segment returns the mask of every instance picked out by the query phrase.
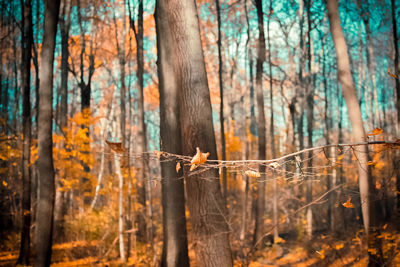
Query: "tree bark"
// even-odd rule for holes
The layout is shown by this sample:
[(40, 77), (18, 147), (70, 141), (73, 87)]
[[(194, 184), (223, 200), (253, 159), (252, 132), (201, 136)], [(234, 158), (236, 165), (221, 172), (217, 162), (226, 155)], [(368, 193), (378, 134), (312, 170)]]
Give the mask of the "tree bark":
[(39, 124), (38, 135), (38, 161), (39, 183), (39, 194), (36, 239), (36, 253), (35, 266), (49, 266), (51, 261), (52, 234), (53, 224), (53, 216), (55, 192), (54, 169), (53, 163), (52, 144), (52, 100), (54, 52), (58, 18), (60, 4), (60, 0), (45, 1), (44, 22), (44, 31), (41, 55), (40, 84)]
[[(347, 47), (340, 23), (337, 0), (328, 0), (327, 4), (330, 29), (336, 52), (338, 69), (338, 78), (342, 88), (342, 92), (348, 108), (348, 113), (352, 128), (352, 134), (355, 142), (361, 142), (366, 140), (360, 108), (350, 69), (349, 54), (348, 56)], [(361, 205), (365, 232), (368, 236), (368, 247), (378, 249), (374, 232), (374, 228), (376, 225), (375, 210), (370, 198), (374, 195), (374, 184), (372, 180), (371, 172), (368, 163), (368, 146), (360, 146), (354, 152), (357, 159), (357, 164), (359, 176), (359, 187), (361, 198)], [(369, 251), (369, 266), (379, 266), (380, 261), (378, 252), (376, 256)]]
[[(266, 123), (264, 107), (264, 98), (262, 82), (263, 68), (263, 64), (265, 60), (265, 55), (266, 51), (264, 29), (262, 0), (256, 0), (255, 2), (257, 11), (259, 35), (258, 42), (258, 53), (256, 67), (256, 94), (258, 117), (258, 160), (266, 160)], [(259, 172), (262, 174), (258, 181), (258, 185), (256, 199), (256, 203), (255, 226), (253, 243), (254, 245), (258, 244), (263, 236), (264, 226), (265, 198), (265, 175), (266, 167), (262, 163), (259, 167)]]
[[(143, 92), (144, 88), (144, 68), (143, 35), (144, 37), (143, 28), (143, 2), (140, 0), (138, 10), (138, 26), (136, 31), (133, 17), (130, 17), (130, 26), (134, 33), (136, 38), (137, 56), (137, 65), (138, 93), (139, 97), (138, 102), (138, 142), (137, 146), (138, 152), (142, 154), (142, 159), (138, 168), (140, 172), (138, 179), (138, 186), (137, 190), (138, 194), (138, 201), (141, 206), (141, 210), (137, 214), (136, 221), (138, 225), (137, 237), (139, 241), (143, 242), (147, 240), (152, 242), (152, 226), (148, 223), (151, 219), (152, 214), (151, 203), (146, 195), (147, 188), (151, 184), (147, 181), (148, 171), (148, 156), (143, 152), (147, 152), (147, 137), (145, 121), (144, 102), (144, 96)], [(147, 199), (149, 202), (147, 206), (146, 203)]]
[[(267, 23), (267, 34), (268, 54), (269, 76), (269, 85), (270, 93), (269, 91), (270, 105), (270, 131), (272, 159), (276, 157), (275, 137), (274, 132), (275, 131), (274, 124), (274, 114), (273, 91), (273, 84), (271, 52), (270, 29), (271, 16), (273, 15), (272, 0), (269, 0), (269, 11)], [(273, 188), (272, 211), (273, 209), (272, 224), (274, 225), (273, 232), (274, 242), (279, 238), (278, 215), (278, 200), (277, 177), (275, 177), (276, 173), (273, 171)]]
[[(178, 86), (179, 116), (179, 122), (181, 126), (181, 138), (182, 154), (193, 156), (198, 146), (203, 152), (210, 152), (210, 159), (217, 159), (216, 145), (212, 120), (212, 112), (209, 91), (201, 42), (198, 18), (194, 1), (162, 0), (166, 22), (173, 30), (171, 36), (173, 50), (168, 55), (173, 64), (174, 76)], [(232, 259), (228, 235), (229, 230), (226, 219), (227, 213), (220, 187), (218, 171), (214, 168), (205, 169), (200, 166), (195, 172), (191, 172), (185, 167), (187, 199), (192, 224), (193, 242), (196, 255), (196, 261), (199, 266), (232, 266)]]
[[(117, 23), (114, 12), (114, 20), (115, 34), (117, 50), (117, 55), (119, 60), (120, 74), (120, 127), (122, 147), (126, 148), (125, 147), (126, 141), (126, 116), (125, 99), (126, 95), (125, 76), (125, 31), (126, 33), (125, 26), (126, 26), (125, 19), (125, 4), (123, 11), (122, 36), (122, 41), (120, 42), (118, 34)], [(124, 238), (123, 232), (124, 230), (124, 214), (123, 187), (124, 183), (120, 161), (122, 159), (115, 154), (115, 164), (117, 173), (119, 180), (119, 242), (119, 246), (120, 258), (122, 262), (126, 261)]]
[(31, 214), (31, 179), (30, 156), (31, 134), (31, 114), (30, 91), (30, 72), (32, 53), (33, 32), (32, 27), (32, 6), (30, 0), (25, 1), (21, 0), (22, 31), (21, 68), (21, 83), (23, 95), (23, 112), (22, 116), (23, 122), (23, 144), (22, 167), (22, 177), (23, 183), (22, 188), (23, 192), (22, 197), (22, 226), (21, 237), (20, 252), (17, 264), (29, 265), (30, 249), (30, 236)]
[[(313, 138), (314, 108), (314, 81), (312, 75), (312, 60), (311, 47), (312, 43), (311, 36), (311, 16), (310, 12), (311, 4), (311, 0), (306, 0), (307, 18), (308, 29), (307, 30), (307, 49), (308, 77), (306, 86), (307, 88), (306, 103), (307, 101), (307, 125), (308, 143), (308, 147), (313, 147)], [(312, 204), (306, 209), (307, 225), (307, 233), (310, 240), (312, 238), (313, 226), (313, 217)], [(308, 177), (306, 185), (306, 202), (309, 203), (312, 201), (312, 181), (310, 177)], [(313, 151), (308, 154), (308, 168), (311, 176), (313, 172)]]
[[(64, 133), (68, 123), (68, 61), (69, 55), (68, 44), (70, 25), (70, 15), (72, 6), (70, 0), (65, 0), (62, 6), (62, 10), (59, 23), (60, 23), (61, 43), (61, 75), (60, 94), (61, 96), (58, 115), (59, 115), (60, 129)], [(55, 222), (55, 240), (61, 241), (65, 238), (65, 234), (64, 225), (65, 224), (64, 217), (66, 215), (68, 207), (67, 198), (67, 192), (56, 190), (55, 213), (54, 218)], [(59, 187), (63, 186), (62, 182), (59, 180), (55, 182)], [(67, 149), (64, 142), (64, 149)]]
[[(173, 58), (168, 55), (172, 51), (174, 45), (172, 37), (172, 33), (173, 29), (167, 21), (167, 14), (166, 3), (163, 1), (157, 1), (156, 6), (156, 26), (157, 36), (158, 68), (160, 103), (160, 150), (175, 154), (182, 154), (181, 131), (179, 120), (179, 106), (177, 101), (179, 97), (179, 90), (173, 69)], [(176, 165), (178, 161), (175, 160), (171, 161), (161, 161), (162, 183), (163, 230), (163, 235), (164, 239), (161, 266), (189, 266), (187, 234), (186, 226), (185, 209), (184, 184), (182, 177), (183, 173), (181, 169), (176, 173)]]
[[(215, 0), (217, 14), (218, 32), (217, 47), (218, 45), (218, 67), (219, 65), (218, 71), (220, 98), (220, 123), (221, 145), (221, 154), (222, 152), (221, 158), (224, 162), (226, 159), (226, 142), (225, 138), (224, 115), (224, 100), (223, 75), (223, 65), (221, 47), (221, 16), (220, 5), (219, 0)], [(226, 167), (222, 167), (222, 177), (223, 191), (223, 195), (226, 203), (227, 199), (227, 171)]]
[[(394, 74), (398, 77), (395, 79), (396, 97), (397, 120), (397, 134), (400, 134), (400, 82), (399, 59), (399, 48), (398, 41), (399, 41), (397, 33), (396, 6), (396, 0), (391, 0), (392, 22), (392, 27), (394, 47), (395, 54), (394, 55)], [(400, 190), (400, 168), (398, 167), (396, 169), (396, 187), (398, 193)], [(400, 194), (397, 194), (397, 210), (400, 215)], [(400, 161), (398, 158), (397, 161), (398, 163), (394, 166), (400, 166)]]

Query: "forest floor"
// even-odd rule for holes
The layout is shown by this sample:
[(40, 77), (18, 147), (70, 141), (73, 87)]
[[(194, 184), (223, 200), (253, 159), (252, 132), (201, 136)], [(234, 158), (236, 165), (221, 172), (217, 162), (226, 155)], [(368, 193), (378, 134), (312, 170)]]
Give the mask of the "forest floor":
[[(247, 262), (244, 260), (243, 251), (236, 251), (236, 255), (242, 255), (235, 260), (235, 266), (263, 267), (274, 266), (295, 266), (299, 267), (314, 266), (367, 266), (367, 252), (366, 243), (361, 230), (356, 236), (339, 239), (326, 235), (322, 235), (316, 236), (312, 241), (303, 242), (288, 240), (281, 240), (279, 243), (253, 253), (247, 258)], [(158, 266), (158, 260), (161, 255), (151, 256), (152, 253), (145, 254), (145, 251), (151, 250), (150, 246), (140, 247), (139, 250), (130, 257), (127, 264), (122, 264), (116, 252), (99, 254), (99, 241), (76, 241), (67, 243), (55, 244), (53, 247), (52, 266), (132, 266)], [(385, 260), (385, 266), (400, 266), (400, 233), (383, 232), (378, 237), (382, 242), (382, 249)], [(14, 266), (18, 256), (18, 250), (0, 251), (0, 266)], [(191, 248), (189, 252), (191, 260), (191, 267), (196, 266), (194, 259), (194, 252)], [(161, 241), (155, 246), (160, 247)], [(162, 251), (158, 248), (156, 254)]]

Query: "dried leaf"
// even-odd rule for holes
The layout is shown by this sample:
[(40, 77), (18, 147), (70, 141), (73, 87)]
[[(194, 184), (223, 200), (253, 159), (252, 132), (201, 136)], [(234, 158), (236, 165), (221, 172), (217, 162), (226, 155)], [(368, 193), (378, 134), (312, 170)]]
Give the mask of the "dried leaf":
[(383, 129), (379, 128), (375, 128), (372, 133), (366, 135), (369, 136), (373, 136), (381, 134), (383, 131)]
[(248, 170), (246, 172), (245, 170), (245, 174), (249, 177), (254, 178), (259, 178), (261, 176), (259, 172), (257, 171)]
[(197, 151), (196, 155), (192, 158), (191, 163), (192, 164), (200, 165), (201, 164), (206, 162), (208, 157), (210, 153), (209, 152), (205, 153), (202, 153), (199, 148), (200, 147), (196, 147), (196, 151)]
[(125, 152), (125, 148), (123, 147), (121, 142), (110, 142), (106, 140), (105, 141), (112, 151), (116, 152), (117, 153), (121, 153)]
[(351, 197), (348, 197), (348, 199), (345, 203), (341, 204), (346, 208), (354, 208), (353, 202), (352, 204), (351, 201)]
[(281, 166), (280, 165), (278, 162), (274, 162), (268, 165), (275, 169)]
[(197, 169), (197, 165), (196, 164), (192, 164), (189, 171), (191, 171), (195, 169), (196, 167)]
[(178, 173), (181, 168), (180, 162), (179, 161), (176, 165), (176, 172)]
[(388, 67), (387, 73), (388, 75), (395, 79), (398, 79), (398, 76), (395, 74), (391, 73), (389, 68)]
[(154, 150), (153, 153), (158, 157), (156, 158), (160, 159), (162, 154), (164, 153), (161, 151)]

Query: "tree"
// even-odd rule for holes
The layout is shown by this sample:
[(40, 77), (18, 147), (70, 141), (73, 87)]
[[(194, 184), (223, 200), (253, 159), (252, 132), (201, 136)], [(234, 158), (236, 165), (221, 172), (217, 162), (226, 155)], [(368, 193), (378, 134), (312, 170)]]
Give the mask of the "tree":
[[(259, 35), (258, 40), (258, 53), (256, 65), (256, 94), (258, 117), (258, 160), (266, 160), (266, 123), (264, 107), (264, 98), (262, 82), (263, 68), (263, 64), (265, 60), (265, 55), (266, 51), (264, 29), (262, 0), (256, 0), (255, 2), (257, 11)], [(261, 175), (258, 181), (256, 204), (255, 226), (253, 243), (256, 244), (260, 242), (263, 236), (265, 203), (265, 176), (266, 166), (263, 164), (259, 164), (259, 171)]]
[[(218, 53), (218, 76), (219, 80), (220, 102), (220, 123), (221, 145), (221, 154), (222, 154), (221, 158), (224, 162), (226, 159), (226, 142), (225, 138), (224, 115), (224, 98), (223, 75), (223, 65), (221, 47), (222, 43), (221, 36), (221, 16), (220, 5), (219, 0), (215, 0), (217, 15), (217, 19), (218, 37), (217, 41)], [(227, 200), (227, 169), (223, 166), (222, 173), (223, 194), (224, 196), (226, 202)]]
[[(337, 0), (327, 0), (328, 15), (330, 24), (330, 29), (336, 52), (338, 71), (338, 77), (342, 90), (343, 95), (347, 105), (349, 118), (352, 126), (352, 134), (355, 142), (362, 142), (366, 140), (366, 136), (363, 125), (360, 108), (350, 69), (349, 57), (345, 40), (340, 23)], [(364, 145), (359, 147), (354, 152), (357, 158), (357, 163), (359, 178), (359, 187), (361, 198), (361, 205), (365, 232), (368, 236), (368, 244), (369, 248), (375, 248), (374, 228), (377, 224), (374, 214), (374, 208), (370, 198), (374, 195), (374, 185), (370, 170), (368, 163), (368, 147)], [(369, 256), (369, 266), (379, 266), (377, 255), (368, 250)]]
[[(59, 118), (59, 124), (61, 132), (65, 133), (66, 128), (68, 125), (68, 69), (69, 65), (68, 61), (69, 57), (69, 44), (68, 42), (71, 23), (70, 16), (72, 5), (70, 0), (64, 0), (62, 6), (59, 23), (61, 39), (61, 74), (60, 91)], [(64, 226), (65, 222), (64, 217), (66, 215), (68, 206), (67, 196), (67, 192), (63, 192), (58, 190), (56, 192), (55, 213), (54, 217), (55, 223), (55, 235), (56, 241), (58, 238), (65, 239), (65, 231)], [(61, 181), (56, 181), (56, 184), (60, 187), (64, 186)], [(61, 177), (64, 179), (67, 177)]]
[[(307, 30), (307, 54), (308, 78), (306, 86), (307, 119), (308, 148), (313, 146), (314, 105), (314, 83), (311, 69), (312, 65), (311, 42), (311, 16), (310, 12), (311, 6), (311, 0), (306, 0), (307, 20), (308, 29)], [(307, 209), (306, 213), (307, 219), (307, 233), (309, 238), (313, 237), (312, 236), (313, 228), (313, 217), (312, 204)], [(306, 200), (309, 204), (312, 200), (312, 179), (308, 177), (306, 187)], [(311, 151), (308, 155), (308, 167), (312, 174), (313, 160), (313, 154)]]
[[(173, 58), (167, 55), (173, 49), (172, 34), (172, 29), (167, 21), (165, 1), (157, 1), (155, 14), (156, 20), (156, 25), (158, 62), (159, 91), (160, 95), (160, 147), (162, 151), (177, 154), (182, 154), (182, 147), (180, 135), (181, 130), (179, 120), (179, 108), (177, 100), (179, 95), (178, 85), (175, 79), (173, 69)], [(178, 161), (161, 161), (162, 187), (163, 227), (163, 252), (161, 262), (161, 266), (189, 266), (189, 264), (185, 210), (184, 184), (182, 177), (183, 173), (182, 170), (176, 171), (176, 165)]]
[(23, 144), (22, 167), (23, 190), (22, 199), (22, 220), (23, 222), (21, 234), (21, 243), (19, 256), (17, 264), (29, 265), (30, 249), (30, 232), (31, 216), (30, 212), (31, 206), (31, 178), (30, 157), (31, 135), (31, 115), (30, 92), (30, 72), (32, 53), (33, 32), (32, 29), (32, 6), (30, 0), (25, 1), (21, 0), (22, 45), (23, 47), (21, 53), (21, 81), (23, 96), (23, 112), (22, 116), (23, 122)]
[[(392, 23), (393, 40), (394, 50), (395, 51), (394, 56), (394, 75), (398, 78), (396, 79), (395, 80), (396, 95), (397, 123), (397, 131), (400, 131), (399, 126), (400, 128), (400, 82), (399, 59), (400, 55), (399, 54), (399, 46), (398, 41), (399, 41), (397, 33), (396, 7), (396, 2), (395, 0), (391, 0)], [(400, 169), (398, 166), (400, 165), (400, 161), (398, 160), (396, 171), (396, 185), (397, 191), (400, 191)], [(399, 213), (400, 211), (400, 194), (397, 194), (397, 207)]]
[(52, 126), (53, 74), (55, 39), (57, 28), (60, 0), (52, 0), (54, 1), (45, 0), (44, 23), (44, 29), (41, 56), (40, 81), (39, 95), (40, 93), (39, 116), (38, 122), (40, 126), (38, 130), (38, 159), (39, 187), (39, 193), (36, 238), (36, 253), (35, 266), (49, 266), (51, 261), (52, 234), (53, 224), (53, 215), (55, 195), (55, 190), (54, 171), (52, 149)]
[[(130, 27), (134, 32), (136, 41), (137, 53), (137, 67), (138, 93), (139, 97), (138, 102), (138, 152), (143, 154), (142, 160), (139, 164), (140, 173), (138, 179), (138, 202), (142, 205), (142, 210), (138, 212), (136, 220), (137, 220), (138, 226), (137, 236), (140, 241), (148, 241), (153, 240), (153, 226), (146, 222), (145, 208), (149, 220), (151, 221), (152, 212), (150, 199), (147, 199), (150, 205), (146, 205), (146, 199), (150, 197), (150, 191), (147, 187), (151, 184), (147, 179), (149, 167), (147, 154), (143, 153), (147, 151), (147, 136), (145, 120), (144, 101), (144, 63), (143, 40), (144, 35), (143, 28), (143, 1), (140, 1), (138, 8), (138, 25), (136, 30), (133, 16), (130, 15)], [(149, 194), (146, 195), (146, 188)], [(147, 231), (147, 237), (145, 236)]]
[[(210, 96), (201, 42), (198, 18), (194, 1), (160, 0), (158, 11), (163, 11), (165, 22), (172, 29), (171, 33), (169, 46), (174, 49), (168, 54), (169, 62), (173, 62), (174, 78), (177, 83), (179, 107), (179, 122), (181, 126), (181, 138), (182, 154), (187, 155), (194, 155), (197, 147), (205, 152), (209, 152), (211, 159), (217, 159), (216, 145), (212, 120)], [(232, 266), (232, 259), (228, 235), (228, 226), (226, 220), (226, 210), (220, 187), (218, 172), (216, 168), (201, 168), (191, 173), (185, 165), (185, 173), (187, 198), (192, 228), (194, 247), (196, 254), (196, 260), (199, 266)]]

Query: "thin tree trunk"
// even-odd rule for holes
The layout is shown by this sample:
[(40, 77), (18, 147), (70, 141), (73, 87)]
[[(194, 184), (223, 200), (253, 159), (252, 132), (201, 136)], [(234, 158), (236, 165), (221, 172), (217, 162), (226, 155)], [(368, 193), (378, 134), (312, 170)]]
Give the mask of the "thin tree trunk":
[[(215, 0), (217, 14), (218, 32), (217, 47), (218, 45), (218, 67), (219, 65), (218, 72), (219, 81), (220, 97), (220, 120), (221, 148), (222, 156), (221, 158), (224, 162), (226, 159), (226, 142), (225, 138), (224, 117), (224, 100), (223, 75), (223, 65), (221, 47), (221, 16), (220, 5), (219, 0)], [(227, 171), (226, 167), (222, 167), (222, 177), (223, 191), (223, 195), (226, 203), (227, 199)]]
[[(60, 18), (61, 48), (61, 84), (59, 88), (60, 92), (60, 102), (58, 111), (61, 132), (65, 133), (64, 132), (67, 126), (68, 122), (68, 57), (69, 59), (68, 43), (70, 26), (70, 22), (71, 4), (69, 0), (64, 0), (63, 6)], [(54, 218), (55, 222), (55, 240), (61, 241), (65, 237), (64, 224), (64, 216), (66, 215), (68, 207), (67, 198), (68, 192), (56, 190), (55, 213)], [(61, 180), (57, 180), (55, 184), (59, 187), (63, 186)], [(68, 149), (66, 146), (65, 148), (66, 140), (63, 145), (64, 149)], [(68, 174), (63, 177), (58, 177), (65, 179)]]
[[(337, 57), (338, 71), (338, 78), (342, 88), (342, 92), (348, 108), (348, 113), (352, 128), (352, 134), (355, 142), (361, 142), (365, 141), (366, 137), (364, 129), (359, 105), (357, 99), (357, 94), (354, 85), (350, 69), (349, 56), (347, 50), (347, 46), (345, 41), (340, 23), (337, 0), (327, 0), (328, 15), (330, 24), (330, 29), (335, 47)], [(374, 209), (370, 199), (374, 194), (373, 190), (374, 188), (369, 166), (368, 163), (368, 146), (360, 146), (354, 152), (357, 158), (357, 162), (359, 177), (359, 186), (363, 219), (365, 232), (368, 236), (368, 247), (378, 249), (374, 232), (374, 228), (376, 225), (376, 221)], [(369, 249), (369, 266), (379, 266), (379, 255), (372, 254)]]
[(31, 133), (31, 114), (30, 91), (30, 72), (32, 53), (33, 32), (32, 29), (32, 6), (30, 0), (25, 1), (21, 0), (22, 34), (21, 68), (21, 83), (23, 95), (23, 112), (22, 116), (23, 122), (23, 144), (22, 167), (22, 177), (23, 183), (22, 187), (23, 191), (22, 198), (22, 222), (21, 241), (19, 257), (16, 264), (29, 265), (30, 249), (30, 236), (31, 214), (31, 178), (30, 157)]
[[(263, 68), (263, 64), (265, 60), (265, 51), (266, 53), (265, 41), (263, 15), (263, 8), (261, 0), (256, 0), (256, 5), (258, 20), (259, 37), (258, 40), (258, 52), (256, 68), (256, 86), (258, 118), (258, 160), (266, 160), (266, 123), (264, 107), (264, 98), (262, 82)], [(259, 166), (259, 172), (262, 174), (258, 181), (258, 185), (256, 199), (256, 212), (255, 219), (256, 217), (253, 243), (254, 245), (259, 244), (264, 233), (264, 231), (265, 194), (265, 174), (266, 168), (263, 164)]]
[(114, 162), (116, 171), (118, 178), (119, 183), (118, 190), (119, 188), (118, 213), (118, 228), (119, 244), (119, 248), (120, 258), (122, 262), (126, 261), (125, 255), (124, 234), (124, 227), (123, 223), (124, 219), (123, 200), (123, 177), (121, 169), (120, 161), (121, 157), (115, 153), (114, 156)]
[[(119, 39), (116, 19), (114, 14), (114, 22), (117, 51), (119, 61), (120, 73), (120, 126), (121, 138), (122, 146), (125, 147), (126, 139), (125, 130), (126, 132), (126, 117), (125, 98), (126, 94), (125, 77), (125, 32), (126, 34), (125, 25), (125, 4), (123, 11), (122, 36), (122, 40), (120, 43)], [(119, 246), (120, 258), (122, 262), (126, 262), (125, 253), (124, 237), (123, 235), (124, 227), (123, 222), (124, 222), (123, 199), (123, 178), (120, 163), (120, 158), (115, 158), (115, 163), (119, 180)]]
[[(245, 0), (244, 4), (246, 20), (247, 28), (247, 33), (246, 48), (247, 54), (249, 58), (249, 78), (248, 82), (250, 89), (249, 95), (250, 101), (250, 120), (246, 119), (246, 159), (249, 159), (252, 148), (252, 143), (251, 139), (252, 131), (252, 126), (255, 126), (254, 97), (253, 76), (251, 54), (249, 53), (250, 47), (249, 49), (250, 35), (250, 27), (248, 13), (247, 4), (247, 0)], [(247, 211), (249, 191), (250, 188), (249, 183), (249, 178), (246, 174), (245, 178), (245, 188), (243, 204), (242, 215), (242, 223), (240, 235), (240, 239), (241, 241), (245, 240), (247, 229), (247, 219), (248, 215)]]
[[(391, 0), (392, 20), (392, 26), (394, 50), (395, 51), (394, 58), (394, 74), (398, 77), (395, 79), (396, 95), (397, 122), (396, 130), (398, 135), (400, 132), (400, 82), (399, 59), (399, 50), (397, 30), (396, 9), (396, 0)], [(396, 173), (396, 191), (399, 192), (400, 190), (400, 168), (398, 167)], [(400, 194), (397, 194), (397, 210), (400, 215)], [(400, 161), (398, 158), (397, 161), (398, 163), (394, 166), (400, 166)]]
[(47, 0), (45, 3), (44, 31), (41, 55), (40, 84), (39, 124), (38, 139), (38, 160), (39, 182), (39, 196), (37, 222), (36, 243), (36, 253), (35, 266), (49, 266), (51, 261), (52, 234), (53, 224), (53, 215), (55, 195), (55, 188), (54, 171), (52, 149), (52, 109), (53, 70), (55, 41), (60, 3), (60, 0)]
[[(131, 27), (135, 34), (137, 46), (137, 77), (139, 85), (138, 92), (139, 96), (138, 103), (138, 153), (142, 153), (142, 158), (139, 169), (140, 173), (138, 177), (138, 200), (142, 207), (142, 211), (137, 214), (138, 229), (137, 234), (138, 240), (142, 242), (147, 241), (152, 243), (152, 230), (153, 228), (150, 222), (152, 214), (151, 203), (146, 195), (148, 192), (147, 188), (150, 184), (148, 180), (148, 158), (146, 153), (147, 151), (147, 137), (145, 121), (144, 102), (144, 97), (143, 93), (144, 87), (144, 82), (143, 78), (144, 72), (143, 36), (143, 2), (139, 1), (138, 18), (138, 29), (136, 30), (131, 17)], [(146, 206), (146, 200), (149, 202)]]
[[(312, 43), (311, 36), (311, 20), (310, 15), (311, 0), (306, 0), (307, 18), (308, 27), (307, 32), (307, 56), (308, 68), (307, 91), (306, 99), (307, 105), (307, 125), (308, 143), (308, 147), (313, 147), (313, 131), (314, 113), (314, 82), (312, 76), (312, 60), (311, 47)], [(309, 239), (313, 238), (312, 237), (313, 229), (313, 216), (312, 205), (308, 206), (306, 211), (307, 223), (307, 234)], [(312, 198), (312, 179), (309, 177), (306, 184), (306, 202), (311, 204)], [(312, 151), (308, 153), (308, 167), (311, 177), (313, 172), (313, 153)]]
[[(274, 129), (274, 112), (273, 99), (272, 64), (271, 56), (272, 50), (271, 52), (270, 29), (270, 25), (271, 17), (273, 14), (272, 4), (272, 0), (269, 0), (269, 13), (267, 23), (267, 36), (268, 52), (269, 74), (269, 82), (270, 96), (269, 94), (270, 102), (270, 130), (271, 146), (272, 158), (276, 158), (276, 153)], [(272, 198), (273, 210), (272, 223), (275, 227), (274, 226), (273, 232), (274, 242), (279, 238), (278, 215), (278, 200), (277, 177), (275, 177), (276, 173), (273, 171), (273, 200)]]

